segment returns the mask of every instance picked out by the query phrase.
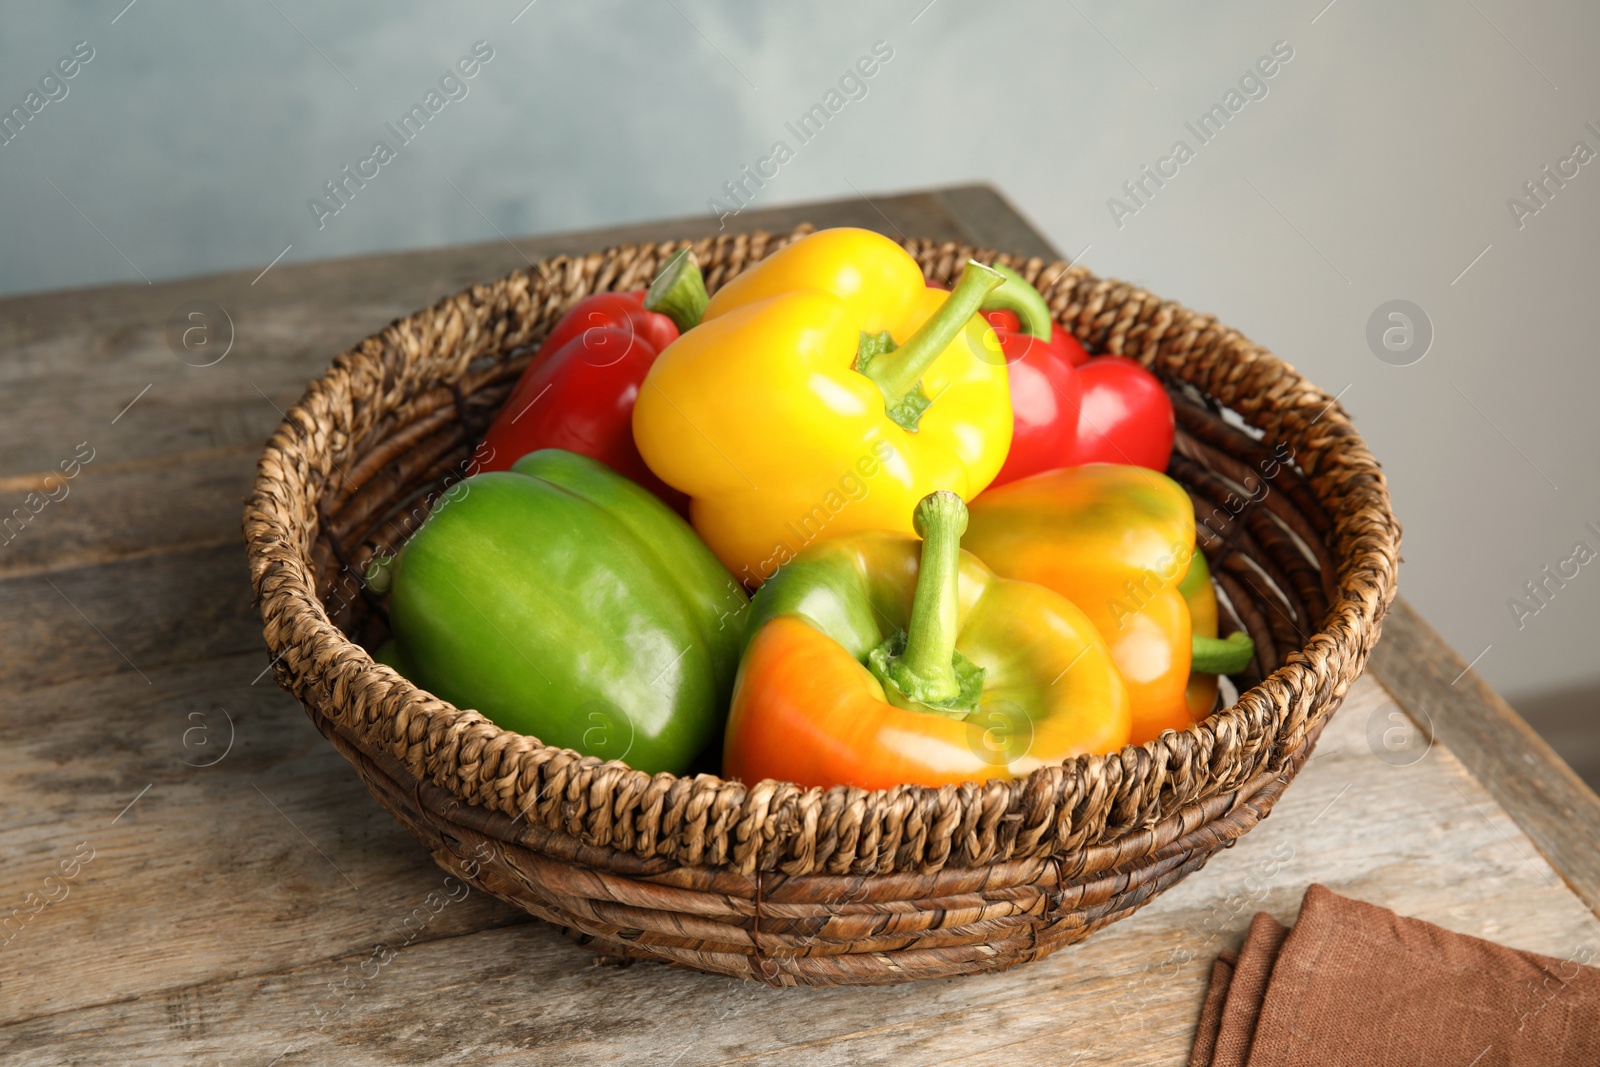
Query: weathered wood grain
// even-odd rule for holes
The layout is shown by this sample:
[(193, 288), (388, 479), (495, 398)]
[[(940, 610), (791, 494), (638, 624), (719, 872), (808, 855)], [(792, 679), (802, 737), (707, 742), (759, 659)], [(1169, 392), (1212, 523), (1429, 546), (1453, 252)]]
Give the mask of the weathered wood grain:
[(116, 672), (127, 673), (133, 685), (142, 685), (154, 669), (263, 647), (260, 618), (252, 604), (242, 552), (236, 541), (220, 538), (208, 546), (56, 571), (0, 579), (0, 683), (12, 694), (29, 687)]
[[(650, 965), (596, 966), (593, 955), (538, 924), (418, 940), (345, 996), (330, 994), (328, 983), (356, 974), (404, 911), (440, 880), (421, 870), (408, 890), (349, 909), (336, 876), (318, 877), (319, 858), (281, 825), (256, 824), (263, 846), (242, 851), (232, 810), (202, 820), (172, 796), (141, 811), (134, 830), (152, 846), (177, 834), (195, 854), (234, 858), (226, 877), (189, 863), (181, 876), (141, 868), (112, 849), (85, 872), (84, 898), (65, 900), (48, 935), (26, 941), (10, 972), (44, 973), (29, 990), (38, 1014), (0, 1028), (0, 1052), (7, 1063), (41, 1064), (101, 1058), (138, 1064), (277, 1062), (284, 1064), (508, 1063), (847, 1064), (1183, 1064), (1210, 960), (1220, 949), (1235, 946), (1257, 907), (1290, 920), (1304, 886), (1313, 881), (1455, 929), (1559, 956), (1600, 948), (1600, 925), (1454, 758), (1438, 747), (1406, 767), (1385, 762), (1368, 744), (1368, 723), (1395, 710), (1383, 689), (1366, 679), (1357, 683), (1312, 760), (1267, 822), (1138, 915), (1039, 964), (999, 975), (884, 989), (775, 990)], [(363, 888), (397, 880), (379, 808), (348, 793), (349, 774), (323, 774), (320, 767), (303, 769), (292, 813), (309, 834), (333, 837), (330, 855)], [(124, 952), (90, 893), (136, 898), (158, 893), (165, 883), (183, 902), (162, 912), (169, 938), (182, 910), (195, 954), (140, 952), (136, 968), (93, 959)], [(104, 1002), (79, 1010), (84, 984), (123, 982)], [(167, 983), (139, 993), (124, 973), (153, 970)], [(471, 899), (442, 910), (439, 925), (467, 918)], [(282, 895), (275, 910), (259, 904), (266, 887)], [(249, 905), (231, 906), (228, 893), (255, 894)], [(83, 978), (69, 987), (60, 978), (76, 967)], [(345, 1009), (326, 1022), (317, 1014), (341, 1003)], [(472, 919), (493, 918), (490, 904)]]
[(1600, 914), (1600, 799), (1523, 719), (1403, 600), (1397, 600), (1384, 626), (1383, 637), (1371, 657), (1371, 671), (1391, 690), (1410, 716), (1456, 755), (1500, 806), (1506, 809), (1536, 846), (1562, 874), (1574, 892)]
[(58, 499), (47, 504), (8, 541), (0, 535), (0, 578), (81, 567), (172, 552), (184, 552), (238, 542), (240, 502), (249, 493), (260, 442), (118, 463), (98, 455), (70, 481), (46, 480), (38, 474), (0, 478), (0, 499), (32, 492), (53, 492)]
[[(146, 671), (150, 685), (128, 671), (32, 690), (0, 705), (0, 731), (8, 748), (0, 769), (5, 816), (0, 838), (0, 990), (0, 1019), (47, 1012), (61, 989), (78, 1005), (108, 1002), (235, 975), (267, 972), (367, 949), (443, 883), (444, 874), (408, 834), (371, 800), (352, 770), (313, 727), (298, 704), (264, 676), (265, 653), (226, 656)], [(477, 894), (428, 922), (418, 941), (530, 919), (523, 913)], [(60, 900), (6, 928), (3, 922), (30, 892), (62, 894), (46, 881), (82, 841), (94, 852)]]

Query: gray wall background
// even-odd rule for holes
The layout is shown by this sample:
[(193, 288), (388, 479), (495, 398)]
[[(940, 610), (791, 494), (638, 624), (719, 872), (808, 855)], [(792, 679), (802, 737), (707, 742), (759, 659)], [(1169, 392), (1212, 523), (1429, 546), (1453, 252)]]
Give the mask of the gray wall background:
[[(1386, 467), (1406, 534), (1402, 592), (1512, 701), (1600, 685), (1600, 563), (1585, 566), (1520, 628), (1508, 602), (1582, 540), (1600, 550), (1600, 485), (1593, 330), (1600, 230), (1600, 160), (1586, 165), (1519, 227), (1507, 201), (1585, 142), (1598, 153), (1600, 7), (1547, 0), (1301, 1), (1210, 4), (925, 0), (761, 6), (721, 0), (644, 0), (623, 4), (512, 0), (467, 4), (393, 2), (101, 0), (0, 4), (0, 111), (16, 106), (75, 41), (89, 41), (95, 56), (0, 154), (0, 294), (264, 266), (290, 244), (286, 262), (692, 214), (782, 138), (796, 153), (757, 196), (759, 206), (972, 181), (993, 181), (1068, 255), (1218, 316), (1286, 358), (1344, 402)], [(321, 230), (306, 203), (386, 132), (479, 39), (494, 59)], [(1106, 203), (1186, 131), (1280, 40), (1294, 57), (1137, 212), (1117, 223)], [(1398, 367), (1377, 359), (1365, 338), (1370, 315), (1393, 298), (1414, 301), (1431, 321), (1435, 338), (1421, 362)], [(808, 145), (785, 130), (881, 40), (894, 56)]]

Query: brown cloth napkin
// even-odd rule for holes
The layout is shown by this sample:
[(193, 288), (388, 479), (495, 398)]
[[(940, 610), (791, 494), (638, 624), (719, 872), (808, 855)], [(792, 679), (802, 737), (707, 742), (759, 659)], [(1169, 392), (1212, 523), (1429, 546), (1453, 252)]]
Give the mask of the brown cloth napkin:
[[(1558, 959), (1514, 950), (1337, 895), (1319, 884), (1308, 888), (1297, 923), (1290, 930), (1265, 913), (1258, 913), (1238, 954), (1223, 953), (1214, 964), (1189, 1067), (1568, 1067), (1600, 1067), (1600, 971), (1570, 959)], [(1574, 946), (1574, 956), (1586, 962), (1595, 956), (1594, 946)]]

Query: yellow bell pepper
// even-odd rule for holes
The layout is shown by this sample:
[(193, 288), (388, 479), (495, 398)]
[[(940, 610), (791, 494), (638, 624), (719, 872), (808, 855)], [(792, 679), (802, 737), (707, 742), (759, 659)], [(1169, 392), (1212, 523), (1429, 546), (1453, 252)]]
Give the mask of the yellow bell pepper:
[[(757, 586), (808, 544), (872, 528), (912, 534), (910, 518), (919, 499), (943, 489), (969, 500), (990, 483), (1005, 461), (1013, 431), (1007, 365), (979, 308), (1003, 279), (998, 271), (970, 261), (953, 292), (929, 289), (915, 260), (891, 239), (860, 229), (832, 229), (806, 236), (733, 279), (711, 299), (700, 322), (661, 352), (640, 389), (633, 422), (636, 445), (652, 472), (690, 496), (692, 524), (722, 562), (748, 585)], [(653, 290), (669, 291), (677, 279), (666, 277)]]

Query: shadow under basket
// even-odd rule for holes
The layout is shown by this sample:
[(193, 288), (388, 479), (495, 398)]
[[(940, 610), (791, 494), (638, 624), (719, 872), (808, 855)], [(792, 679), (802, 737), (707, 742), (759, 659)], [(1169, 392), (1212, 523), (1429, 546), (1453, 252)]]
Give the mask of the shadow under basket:
[[(1179, 437), (1169, 473), (1189, 490), (1222, 602), (1222, 632), (1243, 628), (1256, 641), (1256, 662), (1234, 680), (1240, 698), (1198, 725), (1110, 755), (1078, 758), (1013, 781), (869, 791), (638, 772), (514, 733), (420, 690), (368, 655), (388, 633), (383, 602), (358, 579), (373, 555), (397, 549), (444, 487), (464, 476), (474, 447), (542, 338), (573, 302), (596, 291), (643, 288), (682, 241), (553, 259), (450, 297), (361, 342), (311, 385), (263, 451), (243, 521), (250, 568), (276, 678), (359, 773), (377, 800), (430, 849), (441, 867), (601, 951), (780, 985), (890, 984), (998, 970), (1041, 957), (1131, 913), (1266, 817), (1363, 666), (1394, 595), (1399, 535), (1380, 468), (1338, 404), (1284, 363), (1214, 319), (1059, 261), (1023, 260), (948, 242), (908, 241), (928, 278), (953, 278), (968, 257), (1010, 264), (1039, 288), (1057, 320), (1092, 350), (1136, 357), (1166, 381), (1176, 403)], [(691, 243), (712, 289), (811, 228), (789, 234), (725, 236)]]

